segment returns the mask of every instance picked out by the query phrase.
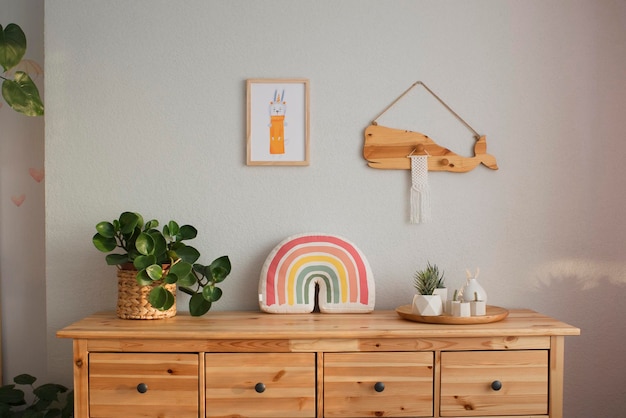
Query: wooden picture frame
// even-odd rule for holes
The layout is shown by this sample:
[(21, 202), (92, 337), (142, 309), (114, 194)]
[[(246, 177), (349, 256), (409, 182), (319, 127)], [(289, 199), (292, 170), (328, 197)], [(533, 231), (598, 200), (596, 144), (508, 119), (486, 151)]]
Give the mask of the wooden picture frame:
[(304, 166), (309, 165), (309, 79), (247, 79), (247, 165), (287, 165)]

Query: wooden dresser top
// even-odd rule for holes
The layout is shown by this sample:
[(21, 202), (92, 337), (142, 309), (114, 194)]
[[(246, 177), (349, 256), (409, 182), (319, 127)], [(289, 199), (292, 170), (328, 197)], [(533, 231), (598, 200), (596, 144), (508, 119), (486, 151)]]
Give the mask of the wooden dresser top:
[(580, 329), (534, 311), (526, 309), (515, 309), (503, 320), (489, 324), (451, 325), (425, 324), (402, 319), (395, 311), (375, 311), (363, 314), (325, 314), (319, 313), (297, 314), (272, 314), (256, 311), (213, 311), (201, 317), (193, 317), (186, 313), (179, 313), (173, 318), (153, 320), (132, 320), (118, 319), (114, 312), (96, 313), (58, 331), (56, 337), (78, 339), (184, 339), (191, 340), (234, 339), (313, 339), (382, 338), (437, 338), (505, 336), (557, 336), (580, 335)]

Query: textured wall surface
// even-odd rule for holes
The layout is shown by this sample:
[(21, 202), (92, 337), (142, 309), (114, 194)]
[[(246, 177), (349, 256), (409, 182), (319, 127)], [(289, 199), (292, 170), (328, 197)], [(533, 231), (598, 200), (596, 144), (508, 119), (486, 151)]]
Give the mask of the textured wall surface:
[[(413, 271), (431, 261), (445, 270), (450, 287), (462, 286), (466, 268), (481, 267), (480, 279), (494, 305), (531, 308), (581, 327), (583, 336), (566, 339), (565, 412), (567, 417), (616, 416), (625, 409), (623, 347), (626, 340), (622, 302), (626, 295), (625, 224), (621, 217), (625, 203), (623, 154), (626, 150), (626, 96), (623, 69), (626, 65), (626, 4), (622, 1), (321, 1), (104, 1), (59, 0), (46, 2), (46, 253), (48, 360), (51, 375), (71, 379), (71, 342), (54, 339), (55, 330), (95, 311), (113, 309), (116, 295), (115, 272), (89, 243), (96, 223), (130, 209), (164, 221), (173, 219), (198, 226), (196, 245), (204, 253), (203, 262), (228, 253), (235, 267), (214, 310), (257, 310), (257, 286), (261, 267), (270, 250), (286, 236), (304, 232), (325, 232), (347, 237), (366, 254), (376, 278), (376, 309), (392, 309), (411, 300)], [(362, 156), (363, 130), (378, 113), (418, 79), (424, 81), (476, 130), (487, 136), (489, 152), (496, 156), (500, 169), (496, 172), (480, 167), (466, 174), (431, 173), (432, 223), (409, 225), (409, 172), (368, 169)], [(309, 78), (311, 85), (311, 164), (307, 167), (251, 167), (245, 165), (246, 78)], [(378, 121), (380, 125), (421, 131), (459, 154), (471, 155), (472, 134), (424, 91), (417, 88)], [(186, 310), (186, 298), (180, 297), (179, 307)]]
[[(46, 374), (46, 305), (45, 282), (45, 210), (44, 131), (44, 118), (25, 116), (12, 110), (0, 96), (0, 300), (2, 314), (2, 374), (4, 382), (10, 382), (15, 375), (29, 372), (42, 380)], [(44, 6), (41, 0), (0, 0), (0, 24), (4, 28), (11, 23), (15, 23), (24, 31), (27, 41), (27, 51), (22, 61), (16, 68), (27, 72), (38, 87), (40, 94), (44, 98), (44, 45), (43, 38)], [(8, 76), (12, 78), (12, 70)]]

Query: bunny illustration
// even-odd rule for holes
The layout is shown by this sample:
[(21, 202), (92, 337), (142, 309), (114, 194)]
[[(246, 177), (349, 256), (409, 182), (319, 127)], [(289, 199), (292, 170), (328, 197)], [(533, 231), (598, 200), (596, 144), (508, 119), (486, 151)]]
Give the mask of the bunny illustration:
[(269, 126), (270, 130), (270, 154), (285, 154), (285, 145), (284, 130), (285, 124), (284, 122), (286, 110), (286, 103), (284, 100), (284, 89), (282, 92), (282, 96), (278, 94), (276, 89), (274, 95), (274, 100), (270, 102), (270, 122)]

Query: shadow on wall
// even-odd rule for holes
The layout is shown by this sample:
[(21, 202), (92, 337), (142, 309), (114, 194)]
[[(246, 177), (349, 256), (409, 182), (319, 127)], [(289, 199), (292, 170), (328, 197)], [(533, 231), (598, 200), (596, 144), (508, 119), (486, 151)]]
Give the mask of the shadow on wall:
[[(564, 416), (576, 418), (619, 416), (626, 408), (626, 363), (623, 359), (626, 342), (626, 263), (599, 262), (581, 259), (564, 259), (541, 266), (534, 276), (536, 281), (529, 291), (543, 313), (554, 316), (581, 329), (581, 335), (566, 339)], [(585, 397), (572, 398), (567, 395), (574, 393), (586, 393)]]

